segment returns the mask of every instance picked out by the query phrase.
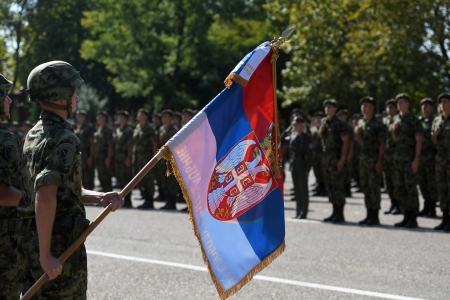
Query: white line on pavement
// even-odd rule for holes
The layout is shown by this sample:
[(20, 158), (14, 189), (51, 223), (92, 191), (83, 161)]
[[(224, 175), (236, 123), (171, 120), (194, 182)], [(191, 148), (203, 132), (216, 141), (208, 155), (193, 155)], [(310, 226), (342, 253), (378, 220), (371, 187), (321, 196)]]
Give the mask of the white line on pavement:
[[(304, 282), (273, 277), (257, 275), (253, 278), (260, 280), (266, 281), (286, 284), (300, 286), (310, 288), (333, 291), (358, 295), (368, 296), (382, 298), (386, 299), (405, 300), (423, 300), (423, 299), (380, 293), (354, 289), (331, 286)], [(86, 250), (88, 254), (96, 255), (113, 258), (132, 261), (175, 267), (199, 271), (207, 272), (207, 268), (193, 265), (170, 262), (136, 257), (103, 252), (90, 250)]]

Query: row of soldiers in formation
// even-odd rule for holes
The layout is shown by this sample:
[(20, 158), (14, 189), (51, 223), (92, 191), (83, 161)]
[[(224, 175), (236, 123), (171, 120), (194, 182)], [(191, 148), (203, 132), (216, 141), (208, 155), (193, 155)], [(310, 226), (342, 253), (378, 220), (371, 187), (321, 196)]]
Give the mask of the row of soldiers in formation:
[[(384, 214), (404, 214), (403, 220), (394, 226), (412, 228), (418, 227), (417, 216), (436, 217), (436, 206), (438, 202), (443, 213), (442, 222), (433, 229), (450, 231), (449, 213), (450, 203), (450, 166), (448, 162), (450, 155), (450, 94), (445, 92), (437, 97), (437, 114), (435, 114), (436, 105), (432, 98), (423, 98), (420, 103), (422, 114), (417, 116), (410, 112), (411, 97), (403, 93), (385, 102), (386, 109), (384, 116), (375, 114), (376, 101), (371, 97), (365, 97), (360, 100), (361, 114), (350, 118), (346, 110), (338, 110), (338, 103), (332, 99), (325, 100), (323, 104), (325, 113), (316, 113), (309, 127), (306, 121), (306, 116), (299, 110), (293, 110), (292, 135), (281, 135), (290, 145), (291, 165), (297, 209), (296, 218), (306, 218), (309, 201), (307, 179), (311, 167), (317, 180), (317, 185), (314, 196), (327, 196), (333, 207), (333, 215), (323, 220), (327, 222), (344, 222), (344, 207), (346, 197), (351, 197), (350, 186), (353, 177), (363, 192), (367, 215), (359, 224), (366, 225), (378, 225), (381, 199), (381, 186), (384, 185), (391, 201), (391, 207)], [(424, 199), (424, 207), (420, 212), (417, 184)]]
[[(80, 148), (82, 157), (83, 187), (89, 189), (94, 189), (94, 177), (96, 168), (102, 191), (112, 191), (112, 179), (113, 172), (117, 180), (119, 187), (123, 188), (151, 159), (156, 153), (158, 149), (177, 133), (179, 129), (190, 121), (197, 112), (190, 109), (183, 109), (181, 113), (165, 110), (158, 114), (151, 115), (147, 109), (141, 108), (137, 113), (135, 129), (129, 122), (130, 114), (126, 111), (122, 110), (117, 113), (117, 122), (114, 122), (112, 128), (108, 124), (109, 114), (103, 110), (97, 113), (97, 127), (86, 120), (87, 115), (86, 111), (79, 111), (76, 118), (78, 123), (75, 132), (80, 140)], [(139, 189), (144, 203), (137, 208), (144, 209), (154, 209), (155, 180), (158, 187), (159, 195), (157, 200), (167, 202), (161, 209), (176, 210), (176, 200), (181, 196), (181, 190), (174, 176), (166, 176), (166, 164), (161, 160), (138, 184)], [(130, 194), (125, 197), (124, 207), (132, 207)]]

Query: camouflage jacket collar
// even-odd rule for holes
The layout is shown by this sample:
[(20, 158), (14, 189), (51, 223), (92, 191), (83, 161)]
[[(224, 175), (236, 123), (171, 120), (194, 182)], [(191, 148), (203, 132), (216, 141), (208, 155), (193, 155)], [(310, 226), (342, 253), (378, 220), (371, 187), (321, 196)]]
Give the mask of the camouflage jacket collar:
[(11, 129), (6, 124), (2, 123), (0, 123), (0, 130), (5, 130), (11, 132)]
[(403, 117), (399, 112), (398, 117), (401, 119), (407, 118), (415, 115), (411, 113), (411, 111), (407, 111), (405, 115), (404, 113)]
[(327, 121), (328, 123), (333, 122), (337, 120), (340, 120), (335, 113), (331, 118), (327, 117)]
[(65, 128), (71, 131), (74, 131), (72, 126), (65, 120), (61, 117), (54, 113), (49, 111), (44, 110), (41, 112), (40, 119), (44, 121), (43, 122), (47, 121), (51, 121), (53, 122), (62, 124)]

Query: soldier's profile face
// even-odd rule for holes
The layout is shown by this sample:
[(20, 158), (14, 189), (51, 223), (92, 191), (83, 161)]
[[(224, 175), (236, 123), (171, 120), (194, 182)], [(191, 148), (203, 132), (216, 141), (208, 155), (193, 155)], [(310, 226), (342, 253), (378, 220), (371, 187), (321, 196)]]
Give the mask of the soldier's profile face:
[(335, 113), (337, 109), (334, 105), (328, 104), (326, 105), (325, 106), (325, 114), (330, 115), (330, 114), (334, 114)]
[(390, 104), (386, 106), (386, 112), (391, 116), (392, 116), (398, 113), (397, 107), (391, 104)]
[(72, 106), (71, 104), (72, 108), (72, 112), (76, 112), (77, 106), (78, 101), (79, 103), (79, 98), (77, 94), (77, 92), (75, 92), (72, 96)]
[(428, 103), (424, 103), (423, 105), (422, 103), (421, 109), (423, 114), (429, 114), (433, 113), (434, 109), (434, 106)]
[(137, 116), (137, 120), (140, 122), (146, 122), (147, 120), (147, 115), (141, 112), (138, 112)]
[(101, 125), (105, 124), (106, 120), (105, 116), (104, 116), (100, 114), (98, 114), (96, 120), (97, 118), (97, 122), (100, 126)]
[(374, 106), (373, 104), (368, 102), (365, 102), (361, 104), (361, 112), (364, 114), (372, 113), (374, 110)]
[(7, 116), (9, 117), (10, 115), (10, 105), (12, 102), (12, 101), (8, 95), (7, 95), (4, 101), (4, 108), (3, 108), (6, 115)]
[(409, 108), (410, 103), (409, 102), (408, 100), (401, 98), (397, 100), (397, 106), (398, 110), (402, 111), (403, 112), (407, 111)]
[(77, 114), (76, 118), (78, 123), (82, 123), (86, 120), (86, 116), (83, 114)]
[(441, 98), (440, 102), (441, 100), (442, 109), (446, 116), (449, 116), (450, 114), (450, 99), (442, 98)]

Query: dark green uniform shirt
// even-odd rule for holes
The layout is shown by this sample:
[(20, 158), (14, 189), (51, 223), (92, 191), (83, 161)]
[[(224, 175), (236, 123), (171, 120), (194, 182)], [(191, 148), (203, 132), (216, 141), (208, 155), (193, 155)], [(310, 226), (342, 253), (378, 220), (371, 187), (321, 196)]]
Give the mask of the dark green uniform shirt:
[(385, 153), (384, 157), (387, 162), (391, 161), (394, 157), (395, 154), (396, 144), (392, 137), (392, 131), (396, 116), (392, 117), (393, 118), (388, 117), (384, 119), (384, 123), (386, 128), (386, 146)]
[(399, 123), (398, 128), (396, 134), (397, 138), (396, 147), (395, 159), (398, 161), (413, 161), (415, 156), (416, 140), (416, 135), (422, 135), (423, 131), (421, 122), (415, 115), (410, 112), (408, 112), (403, 116), (398, 115), (394, 123)]
[(107, 157), (108, 151), (108, 147), (110, 143), (113, 143), (113, 138), (112, 129), (105, 125), (101, 129), (100, 126), (95, 134), (95, 155), (96, 159), (100, 159), (101, 158), (106, 159)]
[(432, 141), (431, 137), (432, 135), (432, 128), (435, 117), (436, 116), (432, 116), (428, 118), (421, 116), (420, 115), (419, 119), (421, 122), (423, 130), (422, 144), (422, 148), (420, 157), (420, 161), (423, 162), (433, 162), (436, 154), (436, 148)]
[(62, 118), (55, 114), (44, 110), (41, 114), (40, 119), (36, 125), (31, 129), (26, 138), (23, 148), (24, 169), (23, 170), (23, 196), (18, 208), (19, 212), (25, 217), (34, 216), (35, 212), (35, 197), (36, 191), (40, 186), (49, 185), (58, 185), (57, 196), (56, 216), (85, 217), (85, 211), (83, 203), (81, 201), (81, 161), (79, 143), (79, 139), (75, 134), (72, 126)]
[(433, 133), (436, 128), (440, 128), (442, 130), (438, 136), (438, 141), (436, 145), (437, 153), (435, 158), (441, 162), (439, 163), (446, 163), (450, 162), (450, 118), (445, 119), (442, 115), (435, 118), (432, 128)]
[[(11, 131), (9, 127), (2, 123), (0, 123), (0, 183), (4, 183), (8, 186), (12, 186), (22, 191), (22, 174), (20, 165), (21, 161), (21, 143), (17, 136)], [(17, 217), (17, 207), (12, 207), (0, 206), (0, 220), (8, 219)]]
[(150, 159), (153, 155), (153, 142), (156, 142), (156, 134), (154, 129), (152, 125), (147, 121), (144, 125), (138, 124), (134, 130), (134, 154), (139, 156), (139, 158), (148, 158)]
[(323, 140), (324, 154), (339, 158), (341, 156), (341, 152), (343, 143), (341, 137), (348, 136), (348, 128), (344, 122), (339, 119), (336, 115), (329, 119), (328, 117), (323, 118), (321, 124), (324, 128), (323, 135)]
[(121, 129), (121, 127), (117, 128), (116, 132), (115, 151), (115, 160), (121, 160), (125, 161), (126, 158), (128, 154), (128, 149), (129, 145), (133, 143), (133, 129), (129, 124), (125, 124)]
[(174, 136), (178, 131), (178, 129), (177, 127), (173, 125), (170, 125), (166, 128), (164, 125), (159, 128), (159, 137), (161, 145), (162, 146), (166, 144), (168, 140)]
[(360, 160), (366, 160), (368, 159), (373, 160), (378, 160), (379, 154), (380, 143), (386, 140), (386, 131), (385, 126), (382, 121), (374, 116), (369, 120), (364, 119), (359, 120), (358, 126), (361, 127), (360, 140)]
[(80, 141), (80, 150), (83, 158), (88, 158), (90, 155), (90, 146), (91, 146), (90, 142), (93, 138), (94, 140), (95, 129), (92, 123), (86, 121), (76, 130), (76, 134)]

